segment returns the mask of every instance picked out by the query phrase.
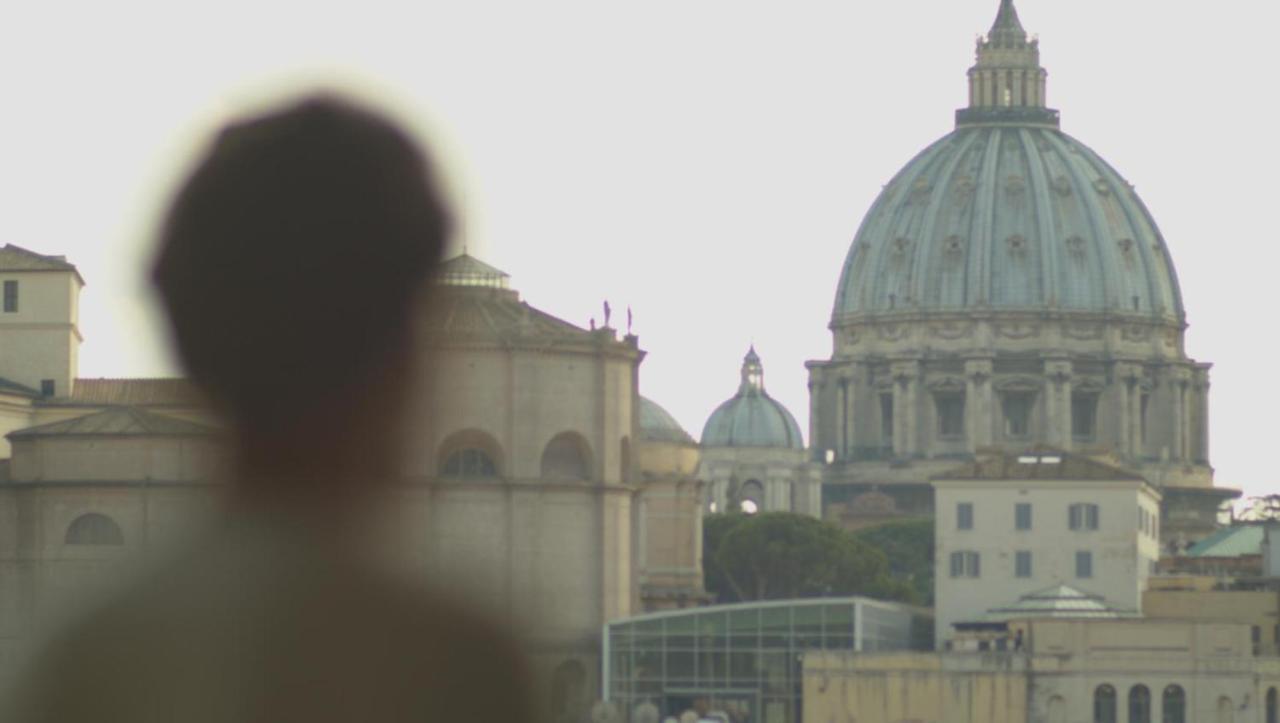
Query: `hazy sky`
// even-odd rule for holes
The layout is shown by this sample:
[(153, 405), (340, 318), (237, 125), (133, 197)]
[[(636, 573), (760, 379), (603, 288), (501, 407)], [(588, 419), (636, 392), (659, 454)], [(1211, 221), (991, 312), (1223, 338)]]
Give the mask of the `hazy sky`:
[[(0, 136), (0, 241), (69, 257), (89, 282), (82, 300), (82, 377), (174, 374), (143, 279), (157, 213), (200, 142), (222, 119), (276, 94), (321, 86), (355, 90), (392, 108), (429, 138), (451, 179), (473, 253), (506, 270), (528, 302), (584, 326), (608, 298), (619, 316), (631, 305), (644, 349), (641, 392), (667, 407), (696, 437), (711, 410), (736, 390), (741, 357), (753, 340), (765, 362), (767, 388), (807, 426), (806, 360), (830, 355), (827, 322), (848, 244), (878, 191), (918, 150), (953, 129), (953, 109), (963, 106), (976, 35), (991, 26), (999, 0), (782, 1), (705, 0), (347, 3), (224, 1), (217, 3), (10, 3), (0, 15), (0, 87), (5, 108)], [(1152, 0), (1018, 0), (1025, 27), (1040, 36), (1051, 105), (1062, 110), (1062, 129), (1095, 149), (1135, 185), (1162, 228), (1177, 267), (1190, 322), (1189, 353), (1213, 364), (1212, 454), (1219, 484), (1262, 494), (1279, 486), (1269, 447), (1280, 404), (1273, 316), (1280, 277), (1276, 216), (1280, 146), (1273, 139), (1278, 108), (1275, 4), (1258, 0), (1219, 0), (1211, 4)]]

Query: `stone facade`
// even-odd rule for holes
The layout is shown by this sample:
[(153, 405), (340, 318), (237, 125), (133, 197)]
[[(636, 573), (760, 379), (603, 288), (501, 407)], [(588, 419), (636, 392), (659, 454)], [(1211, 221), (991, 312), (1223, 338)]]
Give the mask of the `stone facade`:
[[(606, 622), (650, 610), (694, 605), (702, 601), (699, 451), (693, 440), (654, 427), (642, 412), (637, 379), (643, 355), (636, 338), (607, 327), (586, 331), (532, 308), (507, 286), (506, 274), (465, 255), (443, 265), (431, 303), (419, 317), (418, 337), (424, 365), (412, 389), (403, 474), (389, 508), (385, 540), (395, 565), (473, 599), (526, 635), (541, 690), (558, 720), (582, 720), (598, 687), (600, 632)], [(44, 392), (8, 378), (28, 372), (26, 360), (8, 367), (0, 357), (0, 427), (8, 446), (0, 467), (0, 676), (9, 674), (24, 656), (26, 643), (62, 617), (63, 602), (97, 599), (84, 595), (128, 568), (174, 552), (212, 520), (222, 498), (227, 453), (202, 399), (183, 380), (72, 380)], [(42, 311), (25, 291), (52, 271), (15, 269), (27, 312), (74, 318), (73, 306)], [(59, 355), (38, 359), (53, 370), (38, 377), (68, 372)], [(0, 316), (0, 340), (23, 323)], [(68, 264), (60, 278), (79, 280)]]
[(1047, 107), (1038, 43), (1027, 36), (1011, 3), (1004, 3), (988, 36), (980, 40), (970, 77), (970, 106), (957, 113), (957, 130), (925, 149), (892, 179), (867, 214), (846, 259), (831, 319), (834, 351), (828, 360), (810, 361), (810, 457), (831, 462), (825, 473), (827, 503), (845, 505), (871, 489), (890, 495), (902, 514), (928, 514), (921, 488), (932, 476), (988, 447), (1014, 453), (1038, 444), (1106, 459), (1139, 473), (1165, 494), (1165, 534), (1197, 539), (1214, 530), (1218, 505), (1235, 492), (1213, 488), (1209, 449), (1209, 365), (1188, 358), (1184, 346), (1186, 318), (1171, 255), (1155, 222), (1130, 185), (1088, 147), (1060, 131), (1058, 112)]
[(1203, 622), (1127, 620), (1036, 620), (1009, 622), (1003, 650), (975, 648), (967, 653), (850, 655), (813, 652), (804, 658), (804, 720), (816, 723), (892, 722), (933, 723), (1074, 723), (1134, 721), (1163, 721), (1167, 723), (1241, 722), (1258, 723), (1275, 719), (1280, 682), (1280, 663), (1275, 659), (1253, 657), (1248, 625)]

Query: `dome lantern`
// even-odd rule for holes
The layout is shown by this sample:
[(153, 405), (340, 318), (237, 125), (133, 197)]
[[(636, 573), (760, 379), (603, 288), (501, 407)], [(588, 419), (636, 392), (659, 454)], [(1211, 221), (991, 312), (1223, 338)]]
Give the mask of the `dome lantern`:
[(760, 358), (752, 345), (744, 358), (741, 374), (740, 394), (762, 394), (764, 389), (763, 378), (763, 370)]
[(995, 22), (986, 37), (977, 40), (976, 63), (968, 72), (969, 84), (969, 108), (957, 110), (957, 125), (1010, 122), (1047, 124), (1056, 127), (1059, 113), (1046, 107), (1047, 73), (1040, 64), (1038, 40), (1029, 38), (1020, 21), (1013, 0), (1002, 0)]

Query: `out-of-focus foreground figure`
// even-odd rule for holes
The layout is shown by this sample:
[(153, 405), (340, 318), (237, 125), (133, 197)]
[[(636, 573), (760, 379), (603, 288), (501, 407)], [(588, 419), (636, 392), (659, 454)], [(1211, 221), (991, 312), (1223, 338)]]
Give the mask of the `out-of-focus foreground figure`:
[(4, 721), (175, 721), (517, 721), (529, 719), (523, 661), (506, 634), (430, 592), (383, 572), (369, 550), (378, 502), (398, 471), (401, 420), (414, 365), (409, 322), (443, 250), (449, 220), (420, 151), (388, 121), (339, 101), (318, 98), (228, 127), (179, 193), (167, 221), (154, 277), (170, 315), (178, 349), (193, 379), (228, 422), (236, 457), (227, 522), (190, 554), (91, 615), (52, 646), (16, 692)]

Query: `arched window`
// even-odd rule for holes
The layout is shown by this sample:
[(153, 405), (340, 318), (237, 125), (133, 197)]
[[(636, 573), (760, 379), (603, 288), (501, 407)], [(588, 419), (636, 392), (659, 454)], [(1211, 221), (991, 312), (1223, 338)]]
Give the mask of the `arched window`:
[(1117, 699), (1115, 687), (1104, 684), (1097, 687), (1094, 694), (1094, 712), (1093, 717), (1094, 723), (1117, 723)]
[(1151, 723), (1151, 697), (1149, 689), (1144, 685), (1135, 685), (1130, 689), (1128, 703), (1129, 712), (1128, 723)]
[(1277, 687), (1272, 687), (1267, 690), (1265, 701), (1265, 723), (1280, 723), (1280, 712), (1277, 711), (1280, 706), (1280, 701), (1278, 701)]
[(77, 518), (69, 525), (65, 538), (66, 544), (83, 545), (122, 545), (124, 541), (121, 529), (112, 519), (104, 515), (96, 513), (88, 513)]
[(546, 479), (563, 480), (585, 480), (590, 478), (589, 453), (587, 443), (579, 434), (572, 432), (563, 432), (550, 440), (544, 449), (541, 460), (541, 476)]
[(467, 479), (493, 478), (500, 475), (498, 461), (501, 457), (500, 447), (490, 435), (477, 430), (466, 430), (451, 435), (440, 447), (439, 470), (440, 476)]
[(1163, 692), (1162, 709), (1162, 723), (1186, 723), (1185, 707), (1186, 707), (1185, 693), (1182, 687), (1176, 684), (1167, 686)]
[(1217, 712), (1217, 723), (1234, 723), (1234, 706), (1230, 697), (1222, 696), (1218, 699)]
[(739, 504), (742, 511), (748, 514), (754, 514), (764, 510), (765, 493), (763, 484), (759, 480), (751, 479), (743, 483), (739, 496)]

